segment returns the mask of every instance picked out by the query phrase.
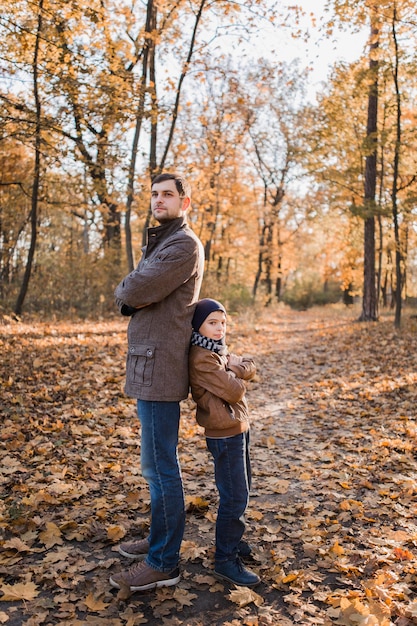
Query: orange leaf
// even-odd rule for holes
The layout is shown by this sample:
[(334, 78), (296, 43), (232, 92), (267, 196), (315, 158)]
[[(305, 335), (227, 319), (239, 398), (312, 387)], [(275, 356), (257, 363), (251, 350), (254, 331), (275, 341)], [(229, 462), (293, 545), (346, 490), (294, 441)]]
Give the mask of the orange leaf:
[(126, 532), (126, 531), (123, 527), (119, 526), (115, 525), (117, 526), (112, 526), (107, 529), (107, 535), (109, 539), (113, 541), (117, 541), (121, 539), (125, 536)]
[(413, 553), (407, 549), (405, 549), (397, 547), (398, 548), (394, 548), (393, 552), (397, 560), (403, 561), (408, 560), (412, 560), (414, 557)]

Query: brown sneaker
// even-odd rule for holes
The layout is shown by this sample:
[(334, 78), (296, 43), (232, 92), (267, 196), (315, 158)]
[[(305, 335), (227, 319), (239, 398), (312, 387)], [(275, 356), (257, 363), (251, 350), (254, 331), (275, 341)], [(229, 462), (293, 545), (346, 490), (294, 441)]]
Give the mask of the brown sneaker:
[(144, 560), (148, 554), (149, 548), (149, 543), (147, 538), (139, 540), (128, 542), (124, 542), (119, 545), (118, 550), (120, 554), (126, 557), (133, 559), (140, 560)]
[(112, 576), (109, 581), (112, 586), (118, 589), (122, 587), (129, 587), (131, 592), (140, 591), (166, 586), (172, 586), (178, 583), (180, 579), (179, 567), (170, 572), (160, 572), (151, 567), (145, 562), (139, 562), (128, 569)]

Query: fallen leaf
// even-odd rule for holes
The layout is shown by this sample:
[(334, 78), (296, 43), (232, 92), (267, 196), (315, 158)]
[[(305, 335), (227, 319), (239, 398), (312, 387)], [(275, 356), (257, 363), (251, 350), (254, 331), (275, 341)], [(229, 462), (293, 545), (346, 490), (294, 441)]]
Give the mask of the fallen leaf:
[(404, 548), (396, 547), (393, 551), (395, 558), (401, 561), (413, 560), (415, 558), (414, 557), (413, 553), (409, 550)]
[(247, 587), (239, 587), (238, 589), (232, 590), (228, 596), (230, 600), (236, 604), (240, 607), (244, 607), (252, 603), (253, 603), (257, 606), (261, 606), (265, 600), (261, 596), (256, 593), (251, 589)]
[(177, 602), (182, 606), (180, 607), (187, 606), (192, 606), (193, 600), (197, 598), (197, 595), (189, 592), (179, 587), (176, 587), (173, 596), (176, 602)]
[(417, 618), (417, 601), (414, 601), (407, 606), (405, 610), (405, 613), (408, 617)]
[(46, 529), (39, 534), (39, 539), (46, 547), (48, 549), (52, 548), (55, 545), (60, 545), (64, 543), (61, 532), (59, 528), (55, 523), (51, 522), (46, 522)]
[(86, 599), (85, 598), (84, 603), (90, 611), (97, 612), (102, 611), (109, 606), (109, 602), (103, 602), (101, 599), (101, 595), (97, 597), (93, 592), (90, 592)]
[[(3, 601), (1, 608), (11, 621), (56, 622), (66, 626), (136, 626), (149, 620), (176, 626), (187, 623), (186, 611), (206, 625), (223, 620), (227, 623), (292, 624), (388, 625), (409, 626), (416, 620), (415, 585), (417, 569), (415, 513), (417, 486), (417, 370), (417, 323), (408, 318), (401, 331), (393, 331), (387, 310), (376, 324), (358, 324), (351, 310), (296, 312), (279, 307), (257, 312), (256, 331), (249, 311), (230, 326), (230, 344), (249, 354), (256, 353), (259, 375), (248, 387), (251, 421), (251, 455), (253, 477), (245, 537), (252, 547), (252, 561), (263, 580), (263, 607), (246, 606), (250, 592), (236, 591), (244, 606), (240, 609), (212, 574), (218, 499), (212, 462), (190, 398), (181, 404), (181, 433), (178, 447), (187, 498), (187, 534), (181, 550), (182, 578), (179, 587), (132, 594), (128, 589), (115, 593), (108, 583), (109, 572), (128, 565), (112, 550), (122, 531), (131, 539), (149, 533), (150, 495), (139, 464), (141, 438), (135, 403), (123, 394), (126, 321), (18, 322), (1, 327), (0, 391), (1, 421), (0, 519), (2, 538), (0, 585), (8, 584), (36, 583), (37, 601)], [(95, 606), (109, 606), (86, 616), (85, 597)], [(275, 613), (277, 592), (282, 601)], [(30, 366), (38, 358), (38, 368)]]
[(0, 597), (0, 601), (9, 601), (28, 600), (32, 600), (38, 596), (39, 592), (36, 584), (32, 582), (25, 583), (17, 583), (13, 585), (4, 584), (0, 586), (0, 591), (4, 594)]
[(8, 549), (12, 549), (17, 551), (18, 552), (30, 552), (31, 548), (24, 543), (20, 538), (16, 537), (13, 538), (3, 543), (3, 548), (7, 550)]
[(294, 581), (299, 577), (300, 573), (301, 572), (295, 571), (294, 572), (290, 572), (288, 575), (284, 576), (281, 580), (282, 583), (287, 584), (288, 584)]
[(193, 561), (202, 557), (207, 553), (207, 546), (203, 546), (199, 545), (195, 542), (187, 540), (183, 540), (181, 547), (181, 554), (185, 560)]
[(114, 542), (118, 541), (123, 538), (126, 534), (126, 530), (121, 526), (112, 526), (107, 529), (107, 535), (110, 540)]

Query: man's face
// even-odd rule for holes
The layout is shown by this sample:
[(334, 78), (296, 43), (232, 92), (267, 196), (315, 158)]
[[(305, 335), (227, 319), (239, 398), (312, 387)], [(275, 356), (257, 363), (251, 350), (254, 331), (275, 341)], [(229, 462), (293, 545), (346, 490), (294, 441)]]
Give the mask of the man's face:
[(187, 209), (190, 203), (190, 198), (186, 197), (180, 197), (179, 193), (176, 187), (174, 180), (166, 180), (168, 181), (159, 182), (152, 185), (151, 196), (151, 207), (154, 218), (160, 223), (166, 222), (182, 216)]

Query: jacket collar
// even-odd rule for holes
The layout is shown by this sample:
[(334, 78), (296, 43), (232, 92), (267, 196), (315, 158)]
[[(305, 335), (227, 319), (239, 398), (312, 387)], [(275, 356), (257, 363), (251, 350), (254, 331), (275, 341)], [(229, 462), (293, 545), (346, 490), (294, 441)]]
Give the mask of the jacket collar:
[(164, 238), (174, 233), (185, 225), (187, 220), (185, 214), (184, 216), (176, 218), (160, 225), (155, 227), (148, 228), (148, 242), (152, 240), (159, 239), (162, 237)]

